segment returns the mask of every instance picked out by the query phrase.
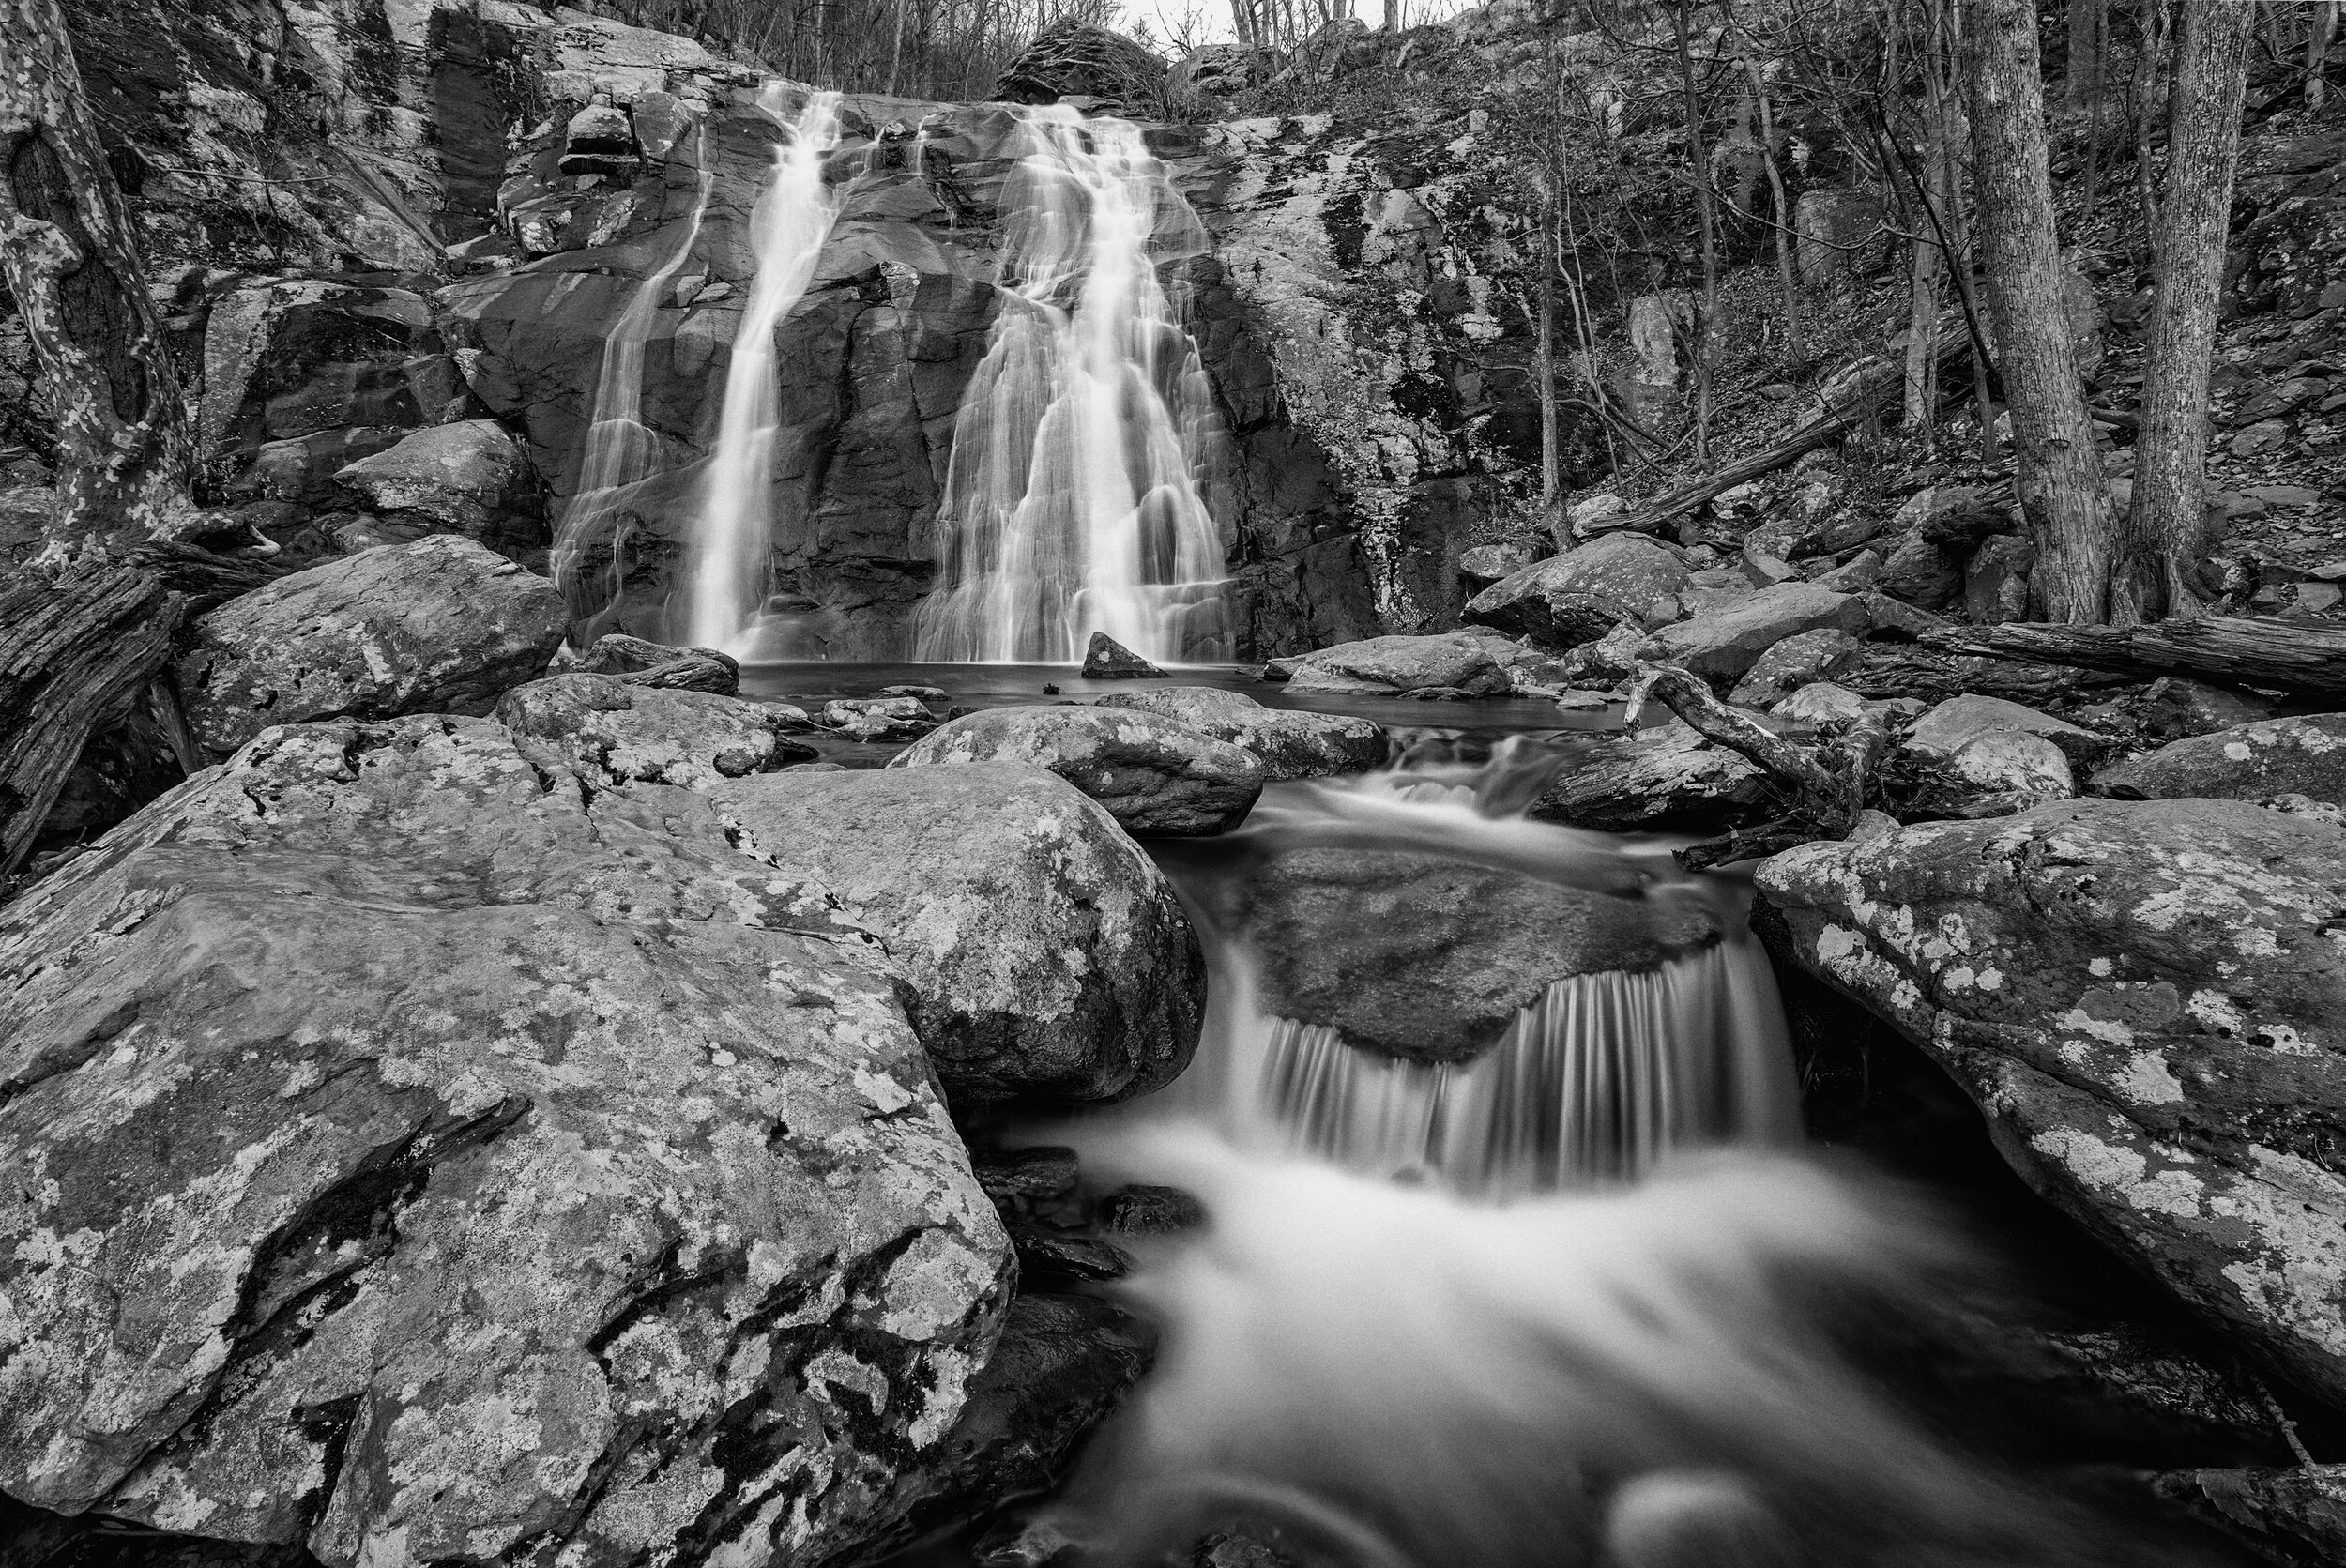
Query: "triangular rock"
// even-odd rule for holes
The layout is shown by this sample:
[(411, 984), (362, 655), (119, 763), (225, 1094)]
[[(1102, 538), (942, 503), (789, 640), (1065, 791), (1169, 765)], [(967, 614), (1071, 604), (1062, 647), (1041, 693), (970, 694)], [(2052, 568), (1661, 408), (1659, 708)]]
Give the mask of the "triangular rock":
[(1086, 679), (1167, 678), (1165, 673), (1102, 632), (1095, 631), (1090, 637), (1081, 673)]

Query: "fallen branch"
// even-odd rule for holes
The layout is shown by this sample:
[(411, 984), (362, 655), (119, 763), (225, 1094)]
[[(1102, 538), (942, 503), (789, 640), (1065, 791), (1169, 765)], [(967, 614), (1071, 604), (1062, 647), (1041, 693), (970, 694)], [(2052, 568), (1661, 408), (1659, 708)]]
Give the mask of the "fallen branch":
[(1924, 633), (1922, 645), (1942, 652), (2094, 669), (2146, 680), (2164, 675), (2181, 675), (2229, 684), (2289, 691), (2329, 699), (2346, 698), (2346, 628), (2279, 618), (2204, 616), (2132, 628), (2022, 624), (1945, 628)]

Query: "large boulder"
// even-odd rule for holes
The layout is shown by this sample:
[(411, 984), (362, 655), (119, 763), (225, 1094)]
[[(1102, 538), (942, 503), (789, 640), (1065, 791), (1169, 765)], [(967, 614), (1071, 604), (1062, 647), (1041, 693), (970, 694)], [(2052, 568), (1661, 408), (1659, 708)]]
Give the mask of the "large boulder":
[(373, 510), (422, 531), (454, 532), (510, 554), (546, 543), (540, 486), (528, 452), (495, 421), (484, 418), (415, 431), (387, 449), (360, 459), (334, 474), (336, 482), (364, 498)]
[(1053, 772), (1102, 805), (1131, 833), (1165, 836), (1193, 836), (1225, 832), (1243, 820), (1263, 787), (1265, 770), (1252, 753), (1169, 719), (1136, 709), (1029, 706), (984, 710), (947, 723), (897, 754), (888, 765), (891, 769), (983, 762), (1022, 763)]
[(1170, 64), (1150, 48), (1123, 35), (1089, 23), (1069, 18), (1043, 31), (1002, 73), (993, 93), (995, 99), (1017, 103), (1048, 104), (1066, 97), (1097, 99), (1144, 117), (1152, 117), (1163, 111), (1168, 88)]
[(541, 674), (564, 637), (568, 613), (556, 586), (465, 538), (444, 535), (368, 551), (294, 573), (229, 601), (197, 621), (193, 646), (176, 666), (179, 688), (197, 738), (215, 753), (231, 753), (270, 725), (347, 716), (376, 719), (430, 711), (484, 715), (505, 691)]
[(1993, 821), (1935, 823), (1788, 851), (1760, 867), (1759, 888), (1783, 913), (1800, 960), (1864, 1002), (1936, 1058), (1978, 1103), (1999, 1149), (2029, 1183), (2119, 1252), (2309, 1388), (2335, 1402), (2346, 1397), (2346, 982), (2335, 921), (2346, 900), (2346, 827), (2238, 802), (2075, 800)]
[(1363, 718), (1271, 708), (1242, 693), (1211, 687), (1173, 686), (1095, 699), (1095, 706), (1121, 708), (1158, 714), (1253, 753), (1261, 762), (1267, 783), (1360, 772), (1379, 767), (1387, 760), (1388, 748), (1382, 726)]
[(1269, 661), (1268, 673), (1289, 680), (1297, 689), (1383, 694), (1440, 689), (1491, 695), (1510, 690), (1508, 675), (1485, 641), (1467, 632), (1423, 635), (1395, 634), (1366, 639), (1312, 652)]
[(1041, 768), (996, 763), (967, 767), (787, 772), (725, 782), (710, 793), (745, 846), (817, 875), (859, 922), (880, 936), (912, 982), (915, 1021), (937, 1073), (958, 1105), (1024, 1096), (1107, 1101), (1162, 1087), (1187, 1064), (1197, 1040), (1206, 990), (1203, 956), (1169, 883), (1103, 807)]
[(1705, 830), (1740, 824), (1759, 814), (1771, 795), (1766, 775), (1741, 754), (1711, 744), (1688, 725), (1673, 721), (1594, 744), (1586, 756), (1559, 774), (1529, 810), (1532, 818), (1613, 831), (1642, 830)]
[(1260, 955), (1260, 1005), (1274, 1015), (1334, 1027), (1353, 1044), (1415, 1060), (1466, 1060), (1494, 1044), (1521, 1009), (1538, 1000), (1552, 982), (1586, 973), (1645, 969), (1719, 939), (1722, 929), (1708, 906), (1697, 901), (1597, 893), (1493, 867), (1408, 851), (1313, 847), (1275, 855), (1232, 892), (1221, 918)]
[(1570, 647), (1600, 638), (1617, 625), (1657, 626), (1677, 618), (1691, 574), (1677, 551), (1647, 535), (1626, 532), (1609, 535), (1524, 569), (1483, 590), (1466, 605), (1466, 619), (1557, 647)]
[(1861, 597), (1838, 593), (1807, 583), (1794, 582), (1765, 588), (1721, 611), (1661, 629), (1648, 644), (1656, 659), (1681, 666), (1714, 683), (1730, 684), (1741, 679), (1769, 649), (1787, 639), (1812, 631), (1830, 630), (1857, 634), (1871, 629), (1873, 616)]
[(28, 1178), (0, 1209), (0, 1485), (23, 1501), (236, 1542), (301, 1543), (329, 1568), (558, 1558), (580, 1568), (619, 1568), (726, 1540), (746, 1557), (806, 1562), (847, 1552), (888, 1524), (895, 1476), (949, 1431), (1002, 1322), (1011, 1253), (937, 1095), (884, 951), (816, 883), (734, 849), (708, 801), (660, 785), (611, 790), (527, 757), (490, 721), (428, 716), (285, 727), (160, 800), (0, 914), (0, 964), (19, 981), (0, 1002), (0, 1161)]
[(2058, 748), (2064, 756), (2082, 763), (2106, 753), (2113, 743), (2110, 738), (2018, 702), (1976, 693), (1966, 693), (1939, 702), (1918, 718), (1902, 740), (1903, 749), (1935, 762), (1951, 759), (1973, 743), (1994, 735), (2018, 734), (2038, 737)]
[(2264, 721), (2176, 740), (2142, 757), (2104, 769), (2092, 781), (2098, 793), (2124, 799), (2145, 799), (2186, 798), (2255, 799), (2293, 793), (2336, 804), (2346, 804), (2346, 712)]
[(817, 750), (786, 736), (792, 724), (786, 712), (764, 704), (696, 691), (635, 684), (605, 674), (566, 674), (533, 681), (505, 693), (494, 714), (532, 755), (556, 754), (590, 770), (602, 784), (657, 783), (695, 789), (817, 757)]

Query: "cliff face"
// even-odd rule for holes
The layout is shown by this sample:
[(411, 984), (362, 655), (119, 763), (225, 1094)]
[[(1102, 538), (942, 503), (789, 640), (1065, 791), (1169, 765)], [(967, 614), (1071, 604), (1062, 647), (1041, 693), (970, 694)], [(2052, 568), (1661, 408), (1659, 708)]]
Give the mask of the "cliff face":
[[(259, 523), (275, 537), (320, 522), (355, 542), (335, 471), (419, 426), (491, 416), (523, 436), (546, 485), (550, 535), (578, 493), (606, 343), (653, 272), (669, 271), (642, 329), (641, 410), (656, 476), (588, 532), (580, 567), (609, 588), (612, 624), (656, 634), (694, 507), (695, 460), (708, 449), (752, 271), (747, 227), (780, 131), (752, 99), (765, 74), (682, 38), (519, 4), (234, 1), (200, 16), (149, 0), (84, 0), (73, 9), (77, 51), (171, 303), (222, 500), (274, 503)], [(1369, 634), (1455, 623), (1457, 555), (1477, 514), (1521, 487), (1537, 442), (1522, 311), (1486, 274), (1514, 265), (1514, 243), (1477, 201), (1463, 125), (1354, 126), (1320, 117), (1152, 128), (1149, 139), (1210, 241), (1160, 241), (1159, 270), (1182, 300), (1229, 434), (1207, 484), (1225, 535), (1242, 655), (1255, 658)], [(825, 171), (841, 208), (808, 296), (784, 324), (773, 571), (779, 607), (799, 611), (812, 647), (836, 658), (902, 657), (907, 616), (936, 576), (932, 533), (956, 410), (994, 323), (1013, 119), (1008, 107), (851, 98)]]

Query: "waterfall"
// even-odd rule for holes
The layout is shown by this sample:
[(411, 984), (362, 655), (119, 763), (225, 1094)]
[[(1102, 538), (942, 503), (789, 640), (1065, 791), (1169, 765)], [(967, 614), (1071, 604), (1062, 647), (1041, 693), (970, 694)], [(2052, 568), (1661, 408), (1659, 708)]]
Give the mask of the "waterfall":
[(1021, 157), (1003, 197), (1010, 217), (1001, 266), (1002, 310), (959, 410), (937, 533), (941, 583), (915, 616), (916, 658), (923, 661), (1074, 662), (1097, 630), (1154, 662), (1213, 662), (1230, 657), (1221, 533), (1200, 493), (1223, 434), (1198, 353), (1157, 272), (1152, 254), (1171, 241), (1204, 249), (1203, 229), (1132, 123), (1054, 105), (1017, 109)]
[[(611, 628), (604, 623), (620, 591), (619, 536), (646, 482), (657, 476), (658, 438), (641, 420), (645, 351), (660, 321), (659, 313), (672, 282), (689, 259), (701, 233), (713, 187), (705, 122), (696, 135), (697, 192), (685, 234), (666, 260), (641, 282), (604, 341), (576, 487), (550, 555), (550, 569), (569, 605), (573, 640), (583, 646)], [(587, 579), (585, 564), (588, 541), (609, 535), (608, 567), (594, 580)]]
[(671, 614), (671, 637), (680, 622), (683, 641), (740, 655), (751, 652), (757, 615), (767, 597), (769, 546), (772, 531), (772, 467), (779, 418), (775, 330), (806, 292), (837, 209), (822, 179), (824, 155), (840, 138), (838, 93), (810, 92), (793, 116), (783, 112), (790, 95), (807, 90), (779, 82), (762, 89), (757, 105), (785, 129), (776, 150), (772, 178), (753, 213), (750, 247), (756, 269), (731, 350), (717, 439), (705, 473), (680, 610)]

